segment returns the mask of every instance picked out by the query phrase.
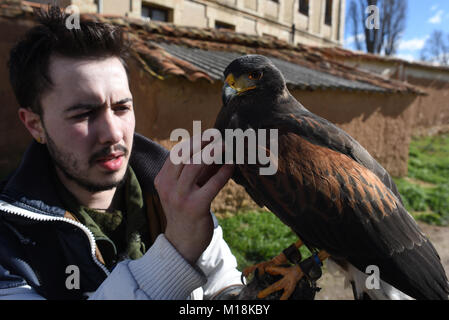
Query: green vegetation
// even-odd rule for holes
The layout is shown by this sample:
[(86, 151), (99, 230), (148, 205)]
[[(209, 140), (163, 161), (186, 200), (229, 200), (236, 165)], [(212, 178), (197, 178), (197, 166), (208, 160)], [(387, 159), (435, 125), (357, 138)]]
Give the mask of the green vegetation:
[(407, 209), (416, 219), (438, 225), (449, 225), (449, 133), (444, 135), (415, 139), (411, 143), (410, 148), (408, 170), (408, 177), (395, 179)]
[[(286, 248), (297, 241), (298, 239), (289, 228), (282, 223), (275, 215), (270, 212), (264, 211), (251, 211), (249, 212), (243, 212), (227, 217), (219, 217), (219, 223), (223, 229), (224, 237), (237, 259), (239, 271), (250, 265), (269, 260), (282, 252)], [(300, 250), (303, 257), (309, 257), (310, 253), (304, 245)]]

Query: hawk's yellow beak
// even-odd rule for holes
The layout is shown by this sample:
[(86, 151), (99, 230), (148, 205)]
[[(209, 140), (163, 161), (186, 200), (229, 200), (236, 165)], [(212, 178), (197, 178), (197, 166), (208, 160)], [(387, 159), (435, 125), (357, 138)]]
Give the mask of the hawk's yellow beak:
[(247, 79), (244, 75), (239, 78), (240, 79), (235, 80), (234, 76), (231, 72), (226, 78), (225, 81), (230, 87), (237, 91), (237, 94), (240, 94), (249, 90), (255, 89), (256, 88), (250, 80), (251, 79)]

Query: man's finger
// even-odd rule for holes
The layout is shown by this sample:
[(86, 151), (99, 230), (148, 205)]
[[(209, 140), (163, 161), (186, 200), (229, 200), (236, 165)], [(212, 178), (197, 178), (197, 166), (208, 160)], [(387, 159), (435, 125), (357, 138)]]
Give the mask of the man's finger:
[(190, 163), (198, 164), (202, 162), (202, 158), (201, 151), (204, 147), (210, 143), (210, 141), (202, 141), (200, 135), (196, 135), (187, 140), (181, 141), (173, 147), (170, 151), (170, 155), (171, 165), (167, 166), (167, 170), (170, 172), (172, 177), (178, 179), (182, 172), (185, 164), (192, 164)]
[(224, 186), (231, 177), (234, 171), (234, 165), (225, 164), (197, 191), (202, 196), (212, 201), (218, 193)]
[(216, 174), (221, 167), (223, 165), (214, 164), (210, 164), (212, 165), (208, 165), (204, 166), (201, 172), (198, 177), (196, 182), (199, 187), (201, 187), (215, 174)]
[(198, 188), (197, 184), (197, 180), (205, 166), (204, 164), (185, 164), (179, 178), (177, 184), (178, 191), (183, 194), (190, 192)]

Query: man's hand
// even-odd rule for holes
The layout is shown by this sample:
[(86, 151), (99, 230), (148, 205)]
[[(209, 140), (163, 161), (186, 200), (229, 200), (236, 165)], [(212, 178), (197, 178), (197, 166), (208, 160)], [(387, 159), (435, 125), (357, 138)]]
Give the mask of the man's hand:
[[(213, 233), (213, 221), (210, 212), (211, 202), (233, 174), (233, 165), (225, 165), (218, 167), (214, 165), (196, 164), (183, 164), (187, 161), (184, 161), (180, 164), (173, 164), (169, 156), (154, 182), (160, 198), (162, 206), (165, 212), (167, 221), (167, 226), (165, 232), (165, 236), (187, 261), (192, 264), (195, 264), (197, 260), (210, 243)], [(197, 150), (192, 147), (189, 157), (190, 159)], [(193, 138), (189, 142), (183, 142), (192, 144)]]

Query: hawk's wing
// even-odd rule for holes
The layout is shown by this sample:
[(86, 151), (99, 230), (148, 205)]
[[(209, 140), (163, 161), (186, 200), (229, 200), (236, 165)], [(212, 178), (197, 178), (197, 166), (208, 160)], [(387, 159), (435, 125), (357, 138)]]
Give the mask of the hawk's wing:
[(281, 123), (287, 129), (307, 139), (315, 144), (323, 146), (347, 155), (357, 162), (371, 171), (394, 193), (401, 203), (403, 203), (397, 187), (389, 173), (374, 159), (364, 147), (360, 145), (357, 141), (344, 131), (327, 120), (308, 111), (297, 101), (292, 96), (288, 103), (294, 107), (285, 108), (285, 112), (277, 114), (277, 117), (272, 119), (276, 123)]
[[(300, 126), (308, 120), (293, 118), (298, 128), (294, 130), (283, 122), (275, 128), (279, 128), (278, 172), (272, 176), (260, 176), (258, 165), (239, 165), (237, 177), (251, 195), (258, 203), (266, 206), (286, 224), (291, 227), (306, 244), (328, 251), (332, 255), (346, 259), (363, 272), (368, 265), (376, 265), (380, 268), (381, 278), (405, 293), (416, 298), (441, 298), (448, 295), (447, 280), (437, 253), (431, 244), (402, 205), (398, 197), (379, 176), (351, 156), (324, 145), (323, 138), (320, 143), (300, 134), (305, 129)], [(318, 124), (312, 122), (307, 125), (317, 130)]]

